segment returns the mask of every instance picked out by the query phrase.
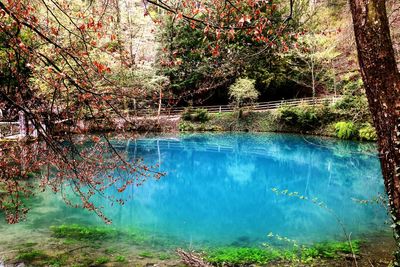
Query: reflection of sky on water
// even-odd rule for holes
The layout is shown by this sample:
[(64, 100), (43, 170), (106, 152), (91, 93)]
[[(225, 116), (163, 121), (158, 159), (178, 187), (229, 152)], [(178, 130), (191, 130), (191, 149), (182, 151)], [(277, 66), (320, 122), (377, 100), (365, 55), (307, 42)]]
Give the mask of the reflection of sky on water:
[[(213, 244), (252, 243), (264, 241), (269, 232), (304, 242), (319, 241), (333, 238), (342, 239), (342, 232), (334, 217), (325, 210), (308, 201), (272, 193), (272, 188), (285, 189), (312, 198), (317, 197), (336, 213), (345, 224), (347, 231), (352, 232), (352, 237), (385, 229), (386, 212), (378, 205), (360, 205), (351, 199), (371, 199), (384, 190), (377, 156), (367, 151), (374, 151), (374, 146), (370, 144), (326, 139), (274, 134), (195, 134), (176, 137), (157, 137), (125, 141), (112, 141), (119, 151), (127, 154), (129, 158), (143, 158), (147, 164), (160, 164), (159, 170), (168, 174), (159, 180), (147, 180), (144, 185), (137, 188), (129, 188), (122, 193), (125, 197), (132, 195), (133, 199), (122, 206), (115, 205), (111, 207), (105, 200), (99, 200), (99, 205), (105, 206), (104, 213), (113, 220), (113, 226), (124, 228), (136, 227), (172, 236), (194, 244), (209, 243)], [(57, 196), (49, 194), (45, 207), (34, 208), (31, 215), (35, 218), (29, 220), (40, 226), (56, 222), (73, 221), (98, 222), (98, 218), (85, 212), (63, 206), (62, 201), (56, 201)], [(50, 211), (47, 222), (40, 220), (39, 216), (42, 209)]]

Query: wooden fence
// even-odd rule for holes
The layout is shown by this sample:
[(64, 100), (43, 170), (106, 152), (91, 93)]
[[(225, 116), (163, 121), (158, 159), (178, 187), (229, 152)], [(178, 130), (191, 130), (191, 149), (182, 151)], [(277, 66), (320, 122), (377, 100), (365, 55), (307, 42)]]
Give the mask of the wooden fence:
[[(245, 109), (247, 108), (256, 111), (264, 111), (276, 109), (283, 106), (291, 106), (289, 107), (305, 105), (318, 105), (325, 104), (332, 105), (338, 101), (341, 97), (339, 96), (328, 96), (330, 97), (307, 98), (262, 102), (257, 103), (252, 105), (248, 105), (243, 107)], [(0, 138), (19, 138), (23, 137), (27, 134), (27, 130), (20, 126), (20, 122), (0, 122)], [(158, 109), (154, 108), (150, 109), (143, 109), (122, 111), (120, 115), (132, 117), (158, 116)], [(234, 111), (235, 107), (234, 105), (214, 105), (212, 106), (198, 106), (192, 107), (198, 109), (204, 109), (211, 113), (217, 113), (230, 112)], [(179, 116), (184, 111), (186, 107), (163, 107), (161, 110), (160, 115), (167, 116)], [(55, 123), (63, 123), (69, 119), (58, 121)], [(37, 134), (33, 128), (33, 135)], [(27, 127), (31, 129), (32, 131), (32, 127)]]
[[(342, 98), (339, 96), (330, 96), (328, 97), (305, 98), (295, 99), (283, 100), (264, 102), (259, 102), (255, 104), (242, 106), (245, 110), (247, 108), (256, 111), (264, 111), (276, 109), (283, 106), (293, 106), (310, 105), (314, 105), (327, 104), (332, 105)], [(195, 106), (192, 108), (199, 109), (206, 109), (210, 113), (216, 113), (231, 112), (235, 110), (235, 106), (231, 104), (229, 105), (223, 105), (201, 106)], [(157, 116), (158, 112), (156, 108), (150, 108), (146, 109), (142, 109), (125, 111), (122, 114), (130, 116)], [(186, 107), (162, 107), (160, 115), (180, 115), (184, 111)]]
[(0, 138), (2, 138), (12, 136), (19, 132), (19, 122), (0, 122)]

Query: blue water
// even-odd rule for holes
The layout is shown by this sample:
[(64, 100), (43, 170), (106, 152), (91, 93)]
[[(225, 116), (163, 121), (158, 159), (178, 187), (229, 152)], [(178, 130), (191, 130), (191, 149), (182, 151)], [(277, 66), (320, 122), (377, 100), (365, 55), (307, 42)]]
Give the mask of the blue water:
[[(130, 188), (120, 194), (110, 190), (107, 194), (118, 194), (123, 198), (133, 198), (122, 206), (112, 205), (105, 199), (100, 199), (96, 204), (104, 206), (103, 212), (113, 221), (113, 227), (122, 229), (135, 228), (161, 236), (168, 236), (179, 242), (195, 246), (230, 245), (254, 245), (268, 241), (267, 233), (272, 233), (305, 243), (344, 239), (342, 224), (353, 239), (375, 234), (387, 229), (386, 221), (387, 215), (383, 207), (376, 204), (364, 205), (355, 200), (370, 200), (384, 192), (383, 184), (374, 144), (281, 134), (198, 134), (154, 137), (112, 141), (118, 151), (130, 159), (141, 158), (149, 165), (159, 164), (158, 170), (167, 174), (159, 180), (149, 179), (142, 186)], [(92, 214), (65, 206), (58, 195), (47, 195), (45, 203), (33, 209), (26, 223), (46, 227), (51, 224), (74, 222), (90, 224), (102, 224), (101, 220)], [(319, 205), (310, 200), (318, 197)], [(46, 219), (42, 219), (39, 215), (46, 212)], [(290, 197), (289, 193), (295, 193), (299, 195)], [(43, 205), (49, 208), (44, 212)]]

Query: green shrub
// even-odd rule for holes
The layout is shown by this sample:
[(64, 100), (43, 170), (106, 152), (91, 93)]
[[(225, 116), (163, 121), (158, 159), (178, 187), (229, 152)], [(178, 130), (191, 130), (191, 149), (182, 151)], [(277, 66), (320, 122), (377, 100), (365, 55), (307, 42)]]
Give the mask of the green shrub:
[(195, 121), (204, 122), (205, 122), (209, 120), (209, 115), (207, 110), (205, 109), (196, 109), (194, 115), (195, 113), (194, 119), (195, 117)]
[(325, 105), (312, 106), (306, 105), (301, 106), (293, 107), (284, 106), (278, 109), (278, 119), (287, 125), (291, 126), (295, 126), (301, 128), (298, 130), (310, 130), (315, 129), (326, 123), (327, 123), (335, 119), (335, 114), (333, 110), (329, 106)]
[(256, 89), (255, 86), (255, 80), (246, 78), (239, 78), (229, 88), (229, 96), (231, 100), (237, 107), (241, 107), (243, 104), (248, 103), (252, 103), (258, 99), (259, 93)]
[(184, 110), (182, 114), (182, 119), (186, 121), (198, 122), (202, 122), (203, 123), (208, 121), (209, 119), (209, 115), (207, 110), (205, 109), (193, 109), (190, 107)]
[(368, 102), (366, 97), (364, 96), (358, 96), (348, 95), (344, 95), (339, 101), (335, 103), (334, 107), (338, 109), (348, 110), (353, 109), (362, 110), (366, 108), (368, 108)]
[(371, 121), (371, 116), (367, 99), (364, 95), (358, 96), (346, 95), (333, 106), (339, 114), (340, 112), (342, 120), (350, 120), (356, 123), (362, 123), (367, 121)]
[(360, 128), (358, 133), (360, 140), (372, 141), (377, 140), (377, 136), (375, 128), (369, 123), (365, 123), (363, 127), (361, 129)]
[(357, 132), (353, 122), (349, 122), (341, 121), (342, 122), (337, 122), (335, 125), (336, 136), (341, 139), (349, 139), (354, 138), (357, 134)]
[(321, 125), (321, 119), (318, 113), (318, 111), (315, 107), (311, 107), (307, 106), (305, 107), (299, 107), (298, 110), (298, 122), (300, 126), (302, 129), (309, 130), (307, 129), (312, 129)]
[(279, 119), (289, 125), (296, 125), (298, 121), (298, 115), (297, 108), (293, 107), (283, 106), (278, 109), (278, 114)]
[(362, 90), (363, 86), (363, 82), (361, 78), (356, 79), (352, 78), (354, 79), (345, 79), (343, 82), (343, 90), (345, 94), (359, 94)]
[(194, 127), (192, 123), (183, 121), (183, 123), (182, 121), (179, 125), (179, 131), (194, 131)]
[(192, 107), (188, 107), (184, 109), (181, 115), (181, 118), (186, 121), (190, 121), (191, 120), (191, 116), (190, 116), (193, 111), (193, 108)]

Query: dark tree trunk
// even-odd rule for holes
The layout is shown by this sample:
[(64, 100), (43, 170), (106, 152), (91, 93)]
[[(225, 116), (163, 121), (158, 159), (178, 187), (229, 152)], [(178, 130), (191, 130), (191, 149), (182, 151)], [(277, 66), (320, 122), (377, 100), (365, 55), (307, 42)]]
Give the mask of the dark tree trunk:
[[(396, 63), (386, 11), (385, 0), (350, 0), (350, 3), (357, 46), (360, 69), (368, 99), (370, 109), (377, 132), (378, 136), (379, 153), (384, 181), (388, 196), (393, 222), (394, 220), (394, 234), (398, 247), (400, 243), (400, 75)], [(399, 253), (396, 253), (396, 266), (400, 265), (400, 258)]]

